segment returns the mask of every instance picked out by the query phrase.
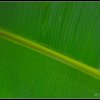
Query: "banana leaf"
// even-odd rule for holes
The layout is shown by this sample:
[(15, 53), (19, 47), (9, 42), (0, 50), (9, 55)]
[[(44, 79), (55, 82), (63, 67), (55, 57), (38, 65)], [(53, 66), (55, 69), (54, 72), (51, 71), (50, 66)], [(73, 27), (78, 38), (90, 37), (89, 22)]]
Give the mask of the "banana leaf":
[[(0, 98), (100, 98), (100, 27), (100, 2), (0, 2)], [(35, 46), (36, 43), (36, 48)]]

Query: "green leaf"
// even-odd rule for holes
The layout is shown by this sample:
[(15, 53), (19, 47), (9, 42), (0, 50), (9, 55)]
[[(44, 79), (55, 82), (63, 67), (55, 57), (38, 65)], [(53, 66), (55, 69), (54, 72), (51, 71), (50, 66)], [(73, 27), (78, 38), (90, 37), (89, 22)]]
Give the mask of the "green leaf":
[[(100, 63), (100, 53), (99, 55), (100, 47), (99, 32), (100, 32), (99, 28), (100, 18), (99, 20), (100, 14), (99, 15), (100, 7), (100, 3), (94, 2), (0, 2), (0, 27), (4, 30), (0, 30), (0, 37), (4, 37), (0, 39), (0, 86), (0, 97), (3, 98), (96, 98), (100, 97), (100, 79), (100, 73), (99, 69)], [(19, 45), (13, 42), (21, 44)], [(44, 54), (49, 56), (42, 55)], [(74, 65), (74, 67), (70, 66)]]

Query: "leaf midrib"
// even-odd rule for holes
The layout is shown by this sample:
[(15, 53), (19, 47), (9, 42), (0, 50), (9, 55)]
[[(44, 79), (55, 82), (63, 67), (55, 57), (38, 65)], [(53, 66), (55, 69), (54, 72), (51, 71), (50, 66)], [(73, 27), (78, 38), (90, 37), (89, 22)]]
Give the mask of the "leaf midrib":
[(36, 51), (37, 52), (41, 53), (45, 55), (53, 58), (54, 59), (59, 61), (63, 63), (71, 66), (89, 75), (95, 78), (100, 80), (100, 71), (94, 68), (93, 67), (86, 64), (80, 62), (74, 59), (64, 55), (55, 51), (45, 47), (41, 45), (31, 41), (27, 39), (22, 37), (6, 31), (2, 29), (0, 29), (0, 37), (4, 38), (5, 39), (9, 40), (22, 46), (24, 46), (28, 48)]

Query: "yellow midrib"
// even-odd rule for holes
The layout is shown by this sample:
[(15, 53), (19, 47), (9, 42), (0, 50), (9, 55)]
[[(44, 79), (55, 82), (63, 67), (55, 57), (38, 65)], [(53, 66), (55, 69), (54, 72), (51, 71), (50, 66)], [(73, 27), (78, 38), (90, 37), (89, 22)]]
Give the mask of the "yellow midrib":
[(39, 52), (55, 59), (59, 61), (64, 63), (65, 64), (69, 65), (79, 70), (88, 74), (89, 75), (94, 77), (95, 78), (100, 80), (100, 71), (94, 68), (93, 67), (86, 64), (84, 64), (76, 60), (64, 55), (52, 50), (45, 47), (29, 40), (24, 38), (11, 33), (3, 30), (1, 28), (0, 31), (0, 37), (4, 38), (5, 39), (9, 40), (21, 45), (29, 48), (33, 50), (35, 50)]

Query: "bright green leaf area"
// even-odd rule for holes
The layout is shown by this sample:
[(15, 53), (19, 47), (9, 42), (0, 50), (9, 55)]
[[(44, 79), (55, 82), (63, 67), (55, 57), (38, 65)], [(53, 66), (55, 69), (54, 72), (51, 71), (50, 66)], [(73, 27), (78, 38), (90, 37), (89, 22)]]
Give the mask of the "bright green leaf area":
[(0, 39), (0, 53), (1, 51), (0, 58), (0, 97), (6, 97), (29, 98), (33, 97), (40, 98), (72, 98), (76, 97), (75, 98), (81, 97), (79, 98), (86, 97), (100, 97), (95, 95), (100, 92), (100, 80), (95, 79), (90, 76), (79, 71), (71, 67), (61, 63), (55, 60), (41, 54), (33, 51), (24, 47), (18, 45), (7, 41), (2, 39)]
[[(77, 60), (93, 67), (99, 70), (100, 68), (100, 11), (100, 2), (0, 2), (0, 28), (6, 30), (40, 44), (65, 55), (73, 58)], [(62, 63), (56, 60), (41, 54), (37, 52), (21, 46), (7, 40), (0, 38), (0, 98), (57, 98), (100, 98), (100, 81), (80, 71)]]

